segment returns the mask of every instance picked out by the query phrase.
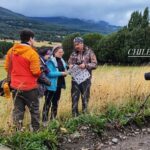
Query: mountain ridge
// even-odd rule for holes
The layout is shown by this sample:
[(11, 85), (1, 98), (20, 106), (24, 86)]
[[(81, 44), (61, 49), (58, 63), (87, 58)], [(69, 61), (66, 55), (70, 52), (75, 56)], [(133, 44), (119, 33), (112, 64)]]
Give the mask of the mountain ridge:
[(121, 28), (118, 26), (111, 25), (105, 21), (101, 21), (95, 22), (92, 20), (86, 20), (75, 18), (69, 18), (61, 16), (62, 17), (29, 17), (12, 11), (2, 7), (0, 7), (0, 38), (3, 39), (1, 38), (8, 39), (6, 38), (15, 39), (19, 39), (18, 33), (21, 29), (25, 28), (29, 28), (33, 30), (36, 34), (38, 40), (40, 40), (61, 41), (65, 35), (67, 35), (75, 32), (79, 32), (82, 34), (86, 33), (97, 32), (103, 34), (107, 34), (118, 31)]

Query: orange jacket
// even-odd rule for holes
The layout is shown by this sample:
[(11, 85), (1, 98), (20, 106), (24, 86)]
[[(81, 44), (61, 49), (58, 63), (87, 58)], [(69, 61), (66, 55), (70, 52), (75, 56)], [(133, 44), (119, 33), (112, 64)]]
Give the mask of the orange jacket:
[[(24, 90), (30, 90), (38, 87), (37, 80), (40, 75), (41, 71), (40, 70), (40, 61), (39, 56), (35, 50), (29, 45), (25, 44), (16, 44), (7, 52), (5, 64), (5, 68), (7, 72), (10, 70), (11, 78), (11, 87), (15, 89)], [(9, 63), (11, 64), (10, 67), (11, 66), (9, 70)]]

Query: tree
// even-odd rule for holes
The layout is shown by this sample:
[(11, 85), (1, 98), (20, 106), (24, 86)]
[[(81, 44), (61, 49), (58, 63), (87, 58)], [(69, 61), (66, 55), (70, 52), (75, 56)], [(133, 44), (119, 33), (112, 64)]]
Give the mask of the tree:
[[(149, 62), (149, 58), (132, 58), (128, 57), (128, 51), (131, 49), (137, 49), (135, 50), (141, 49), (145, 49), (145, 51), (150, 48), (150, 35), (149, 16), (149, 12), (148, 7), (144, 9), (143, 15), (141, 12), (137, 11), (133, 12), (127, 26), (125, 26), (117, 32), (109, 35), (102, 35), (98, 33), (91, 33), (83, 35), (84, 41), (86, 45), (91, 47), (94, 50), (98, 60), (101, 63), (106, 63), (125, 64), (140, 64), (144, 63)], [(71, 35), (66, 37), (64, 41), (64, 45), (66, 51), (67, 49), (67, 54), (71, 54), (73, 47), (73, 38), (76, 36), (80, 36), (80, 34), (73, 34)]]
[(136, 11), (132, 13), (131, 16), (131, 17), (128, 24), (128, 28), (130, 31), (134, 29), (134, 28), (138, 28), (139, 27), (140, 29), (142, 22), (142, 14), (140, 12)]
[(97, 42), (104, 36), (98, 33), (87, 33), (89, 34), (85, 34), (83, 35), (84, 43), (88, 46), (92, 48), (94, 48), (97, 43)]
[(143, 14), (142, 21), (142, 28), (145, 28), (149, 26), (149, 11), (148, 7), (146, 7)]
[(1, 57), (6, 54), (9, 49), (13, 46), (13, 43), (4, 41), (0, 41), (0, 49)]
[(65, 53), (64, 56), (64, 58), (68, 60), (70, 55), (73, 51), (73, 39), (78, 36), (81, 36), (80, 33), (73, 33), (75, 34), (71, 34), (65, 37), (62, 43), (63, 48)]

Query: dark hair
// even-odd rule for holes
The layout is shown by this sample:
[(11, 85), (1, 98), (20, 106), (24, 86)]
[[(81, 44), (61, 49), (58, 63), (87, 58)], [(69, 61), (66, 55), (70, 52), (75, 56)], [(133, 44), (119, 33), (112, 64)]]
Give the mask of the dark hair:
[(28, 29), (24, 29), (20, 32), (20, 36), (21, 42), (28, 42), (30, 39), (31, 38), (35, 37), (34, 36), (34, 34), (32, 30)]
[(45, 56), (46, 55), (49, 50), (50, 52), (50, 49), (46, 47), (42, 47), (38, 50), (38, 54), (42, 56)]

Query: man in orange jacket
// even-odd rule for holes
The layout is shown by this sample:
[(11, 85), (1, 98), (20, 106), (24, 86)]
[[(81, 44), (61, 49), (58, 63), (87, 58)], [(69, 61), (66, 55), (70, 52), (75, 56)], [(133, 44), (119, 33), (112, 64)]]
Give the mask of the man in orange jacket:
[(36, 132), (39, 128), (39, 116), (40, 118), (39, 111), (39, 105), (38, 92), (37, 88), (38, 88), (37, 80), (41, 73), (40, 68), (40, 63), (39, 56), (36, 51), (33, 47), (34, 41), (34, 34), (31, 30), (25, 29), (20, 32), (20, 35), (21, 43), (17, 44), (14, 45), (8, 52), (6, 56), (5, 67), (6, 71), (11, 73), (10, 74), (11, 79), (11, 83), (10, 85), (13, 90), (14, 109), (13, 112), (13, 121), (17, 128), (17, 129), (21, 129), (22, 127), (23, 118), (24, 118), (25, 107), (26, 105), (29, 109), (31, 115), (31, 119), (32, 129)]

